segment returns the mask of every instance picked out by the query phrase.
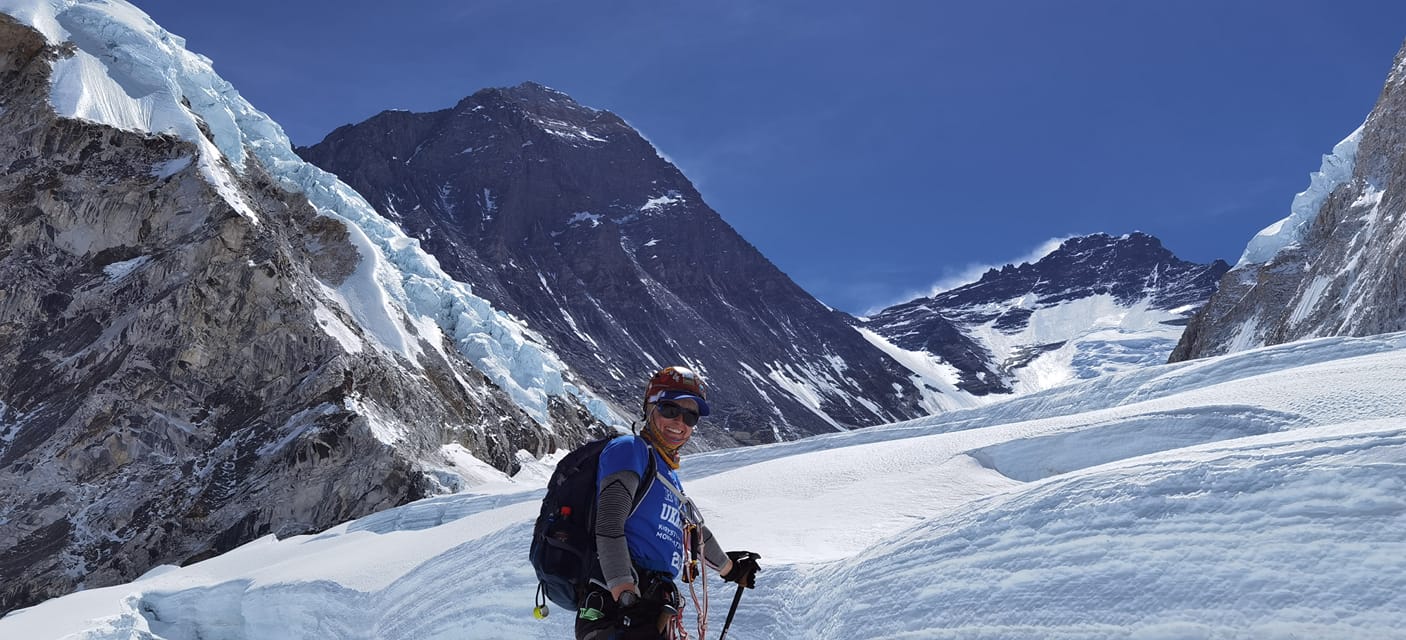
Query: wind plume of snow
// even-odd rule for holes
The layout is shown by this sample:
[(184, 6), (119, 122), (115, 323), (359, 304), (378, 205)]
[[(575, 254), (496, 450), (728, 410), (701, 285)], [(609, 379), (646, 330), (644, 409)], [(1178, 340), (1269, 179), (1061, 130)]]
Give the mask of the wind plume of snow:
[(994, 265), (990, 264), (970, 263), (958, 269), (946, 270), (947, 274), (930, 286), (927, 290), (910, 292), (897, 297), (889, 303), (879, 304), (865, 313), (872, 314), (894, 305), (923, 297), (931, 297), (943, 292), (976, 282), (988, 271), (1008, 265), (1033, 264), (1056, 250), (1066, 241), (1078, 235), (1051, 238), (1041, 243), (1025, 255)]
[(988, 271), (1010, 265), (1033, 264), (1057, 250), (1062, 244), (1075, 236), (1068, 236), (1051, 238), (1043, 242), (1023, 256), (995, 265), (969, 264), (956, 274), (945, 278), (933, 284), (926, 296), (930, 297), (942, 292), (957, 288), (964, 285), (976, 282)]

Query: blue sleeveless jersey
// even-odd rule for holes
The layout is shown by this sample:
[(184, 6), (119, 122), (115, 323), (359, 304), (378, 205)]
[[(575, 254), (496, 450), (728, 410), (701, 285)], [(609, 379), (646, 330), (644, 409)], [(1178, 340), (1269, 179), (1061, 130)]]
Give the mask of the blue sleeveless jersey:
[[(680, 499), (656, 478), (652, 483), (643, 476), (647, 468), (648, 456), (655, 455), (644, 440), (636, 436), (621, 436), (609, 442), (601, 452), (597, 482), (598, 493), (601, 480), (610, 475), (625, 470), (633, 471), (641, 477), (641, 486), (649, 484), (648, 491), (633, 514), (626, 521), (625, 532), (632, 561), (641, 568), (677, 576), (683, 566), (683, 532)], [(656, 472), (677, 487), (681, 486), (674, 470), (660, 459), (656, 461)]]

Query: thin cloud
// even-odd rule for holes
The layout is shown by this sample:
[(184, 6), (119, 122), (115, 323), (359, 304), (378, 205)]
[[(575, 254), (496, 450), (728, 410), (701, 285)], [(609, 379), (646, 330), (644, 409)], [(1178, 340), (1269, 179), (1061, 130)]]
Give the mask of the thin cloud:
[(643, 132), (640, 128), (622, 117), (620, 118), (625, 124), (632, 129), (652, 147), (660, 158), (682, 170), (674, 159), (668, 155)]
[(1076, 236), (1070, 235), (1048, 239), (1023, 256), (994, 265), (970, 263), (959, 271), (947, 275), (933, 284), (924, 296), (931, 296), (975, 282), (987, 271), (1000, 268), (1006, 265), (1019, 265), (1025, 263), (1034, 263), (1053, 252), (1066, 241)]
[(997, 269), (1008, 264), (1017, 265), (1036, 262), (1050, 254), (1066, 241), (1078, 234), (1047, 239), (1022, 256), (993, 265), (989, 264), (969, 263), (965, 266), (944, 268), (944, 275), (926, 290), (911, 291), (887, 303), (874, 306), (865, 312), (864, 316), (871, 316), (886, 308), (920, 298), (929, 297), (975, 282), (988, 270)]

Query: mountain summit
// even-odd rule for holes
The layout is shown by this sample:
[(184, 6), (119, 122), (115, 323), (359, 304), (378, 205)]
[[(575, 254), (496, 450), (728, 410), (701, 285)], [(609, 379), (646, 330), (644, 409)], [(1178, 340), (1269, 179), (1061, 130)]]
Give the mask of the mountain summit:
[(1191, 314), (1207, 300), (1230, 265), (1218, 260), (1208, 265), (1181, 261), (1151, 235), (1136, 232), (1121, 236), (1097, 234), (1066, 239), (1057, 249), (1034, 262), (988, 270), (977, 282), (888, 308), (860, 323), (902, 350), (931, 354), (958, 377), (957, 387), (974, 395), (1036, 391), (1072, 380), (1165, 361)]
[(303, 158), (339, 176), (438, 258), (444, 269), (494, 304), (526, 322), (593, 386), (610, 396), (624, 416), (637, 413), (646, 376), (663, 365), (686, 364), (706, 374), (715, 392), (713, 430), (700, 430), (698, 439), (714, 445), (768, 442), (915, 417), (924, 413), (911, 373), (863, 339), (847, 324), (848, 317), (816, 301), (743, 239), (710, 208), (687, 178), (616, 114), (579, 105), (565, 94), (532, 82), (513, 87), (481, 90), (447, 110), (428, 113), (386, 111), (361, 123), (338, 128), (316, 145), (296, 150)]

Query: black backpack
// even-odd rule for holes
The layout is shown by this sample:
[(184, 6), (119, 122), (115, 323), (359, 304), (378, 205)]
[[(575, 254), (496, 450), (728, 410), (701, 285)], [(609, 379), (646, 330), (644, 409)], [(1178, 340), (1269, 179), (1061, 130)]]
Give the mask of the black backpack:
[[(535, 525), (529, 555), (539, 581), (539, 597), (543, 591), (550, 601), (568, 610), (575, 610), (580, 597), (596, 570), (595, 520), (596, 486), (600, 455), (605, 446), (618, 435), (586, 443), (570, 453), (559, 462), (547, 486), (540, 513)], [(650, 447), (646, 471), (632, 502), (631, 513), (637, 508), (650, 487), (656, 472), (655, 455)]]

